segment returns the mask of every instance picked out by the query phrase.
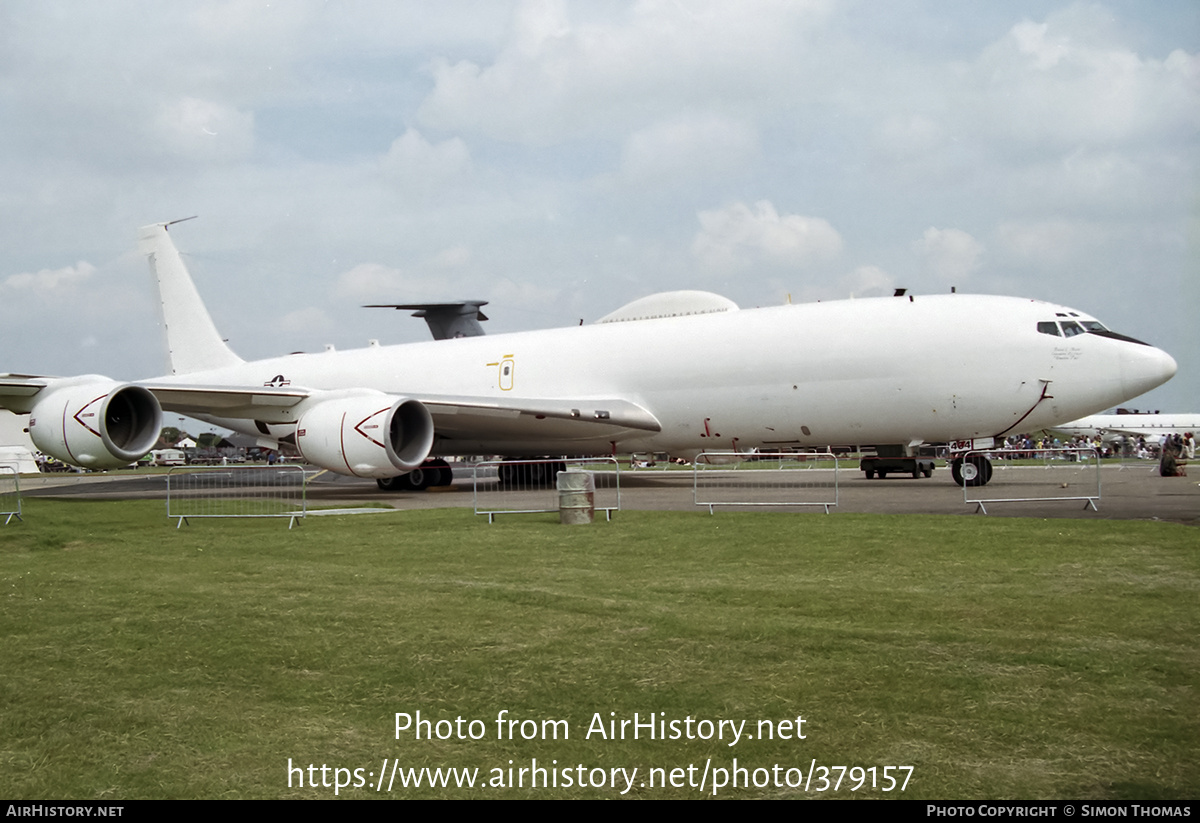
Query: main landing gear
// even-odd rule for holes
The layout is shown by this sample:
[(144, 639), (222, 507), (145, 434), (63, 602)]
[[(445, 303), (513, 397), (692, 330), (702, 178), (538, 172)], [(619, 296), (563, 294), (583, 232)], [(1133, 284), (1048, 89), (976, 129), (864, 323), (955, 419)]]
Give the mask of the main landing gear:
[(565, 462), (559, 461), (525, 461), (515, 460), (501, 463), (498, 467), (498, 478), (501, 486), (523, 488), (537, 488), (553, 486), (556, 482), (558, 472), (567, 470)]
[(406, 474), (395, 477), (377, 479), (377, 486), (384, 491), (422, 491), (431, 487), (449, 486), (453, 479), (452, 470), (447, 462), (439, 458), (432, 458), (426, 460), (422, 465)]
[(972, 454), (965, 458), (953, 458), (950, 465), (952, 476), (956, 484), (960, 486), (976, 487), (986, 485), (992, 477), (993, 467), (989, 458), (982, 454)]

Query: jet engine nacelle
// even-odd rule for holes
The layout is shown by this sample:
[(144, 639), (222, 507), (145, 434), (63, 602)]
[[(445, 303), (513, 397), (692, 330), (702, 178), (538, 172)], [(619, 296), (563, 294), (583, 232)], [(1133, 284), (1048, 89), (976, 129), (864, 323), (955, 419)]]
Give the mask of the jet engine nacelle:
[(373, 392), (358, 392), (351, 394), (329, 396), (335, 393), (325, 393), (309, 398), (299, 415), (296, 432), (296, 444), (307, 461), (330, 471), (358, 477), (385, 478), (408, 472), (422, 464), (432, 447), (434, 435), (433, 419), (423, 404), (416, 400)]
[(135, 462), (151, 450), (159, 438), (162, 426), (162, 410), (155, 396), (143, 387), (121, 383), (96, 375), (53, 380), (39, 392), (30, 412), (29, 434), (40, 451), (70, 464), (95, 469), (117, 468)]

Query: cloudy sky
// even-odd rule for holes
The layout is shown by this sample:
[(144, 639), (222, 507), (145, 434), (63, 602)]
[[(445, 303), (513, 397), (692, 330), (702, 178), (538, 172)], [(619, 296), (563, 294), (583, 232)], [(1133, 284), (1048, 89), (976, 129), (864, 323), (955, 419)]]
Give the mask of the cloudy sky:
[(53, 2), (8, 0), (0, 7), (0, 370), (139, 378), (162, 371), (161, 342), (146, 265), (134, 248), (138, 225), (200, 215), (173, 232), (223, 333), (243, 357), (425, 339), (425, 324), (402, 313), (359, 308), (362, 303), (474, 298), (489, 300), (489, 333), (578, 324), (654, 291), (696, 287), (722, 293), (745, 307), (911, 291), (1011, 294), (1069, 304), (1170, 352), (1181, 364), (1177, 378), (1134, 405), (1171, 411), (1200, 410), (1200, 5), (1195, 0), (1103, 3), (804, 0), (621, 0), (488, 2)]

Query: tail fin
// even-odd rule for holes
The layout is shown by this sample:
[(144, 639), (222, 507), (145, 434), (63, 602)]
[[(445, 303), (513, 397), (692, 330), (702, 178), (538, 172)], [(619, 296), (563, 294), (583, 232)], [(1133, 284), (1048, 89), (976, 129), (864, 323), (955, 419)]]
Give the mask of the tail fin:
[(160, 223), (141, 228), (139, 232), (139, 247), (148, 257), (151, 270), (156, 282), (160, 303), (160, 318), (163, 324), (168, 354), (168, 366), (173, 374), (184, 374), (233, 365), (243, 362), (226, 344), (219, 334), (175, 246), (166, 232), (170, 223)]

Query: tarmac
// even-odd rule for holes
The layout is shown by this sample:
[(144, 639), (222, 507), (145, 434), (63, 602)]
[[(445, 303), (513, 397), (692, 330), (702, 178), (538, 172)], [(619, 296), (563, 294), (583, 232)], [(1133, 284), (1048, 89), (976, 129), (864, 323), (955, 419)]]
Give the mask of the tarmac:
[[(998, 466), (990, 484), (965, 490), (951, 482), (949, 470), (938, 468), (931, 479), (895, 475), (868, 481), (857, 468), (842, 468), (833, 483), (831, 470), (798, 485), (798, 499), (810, 502), (810, 506), (786, 507), (770, 505), (752, 509), (823, 513), (825, 502), (835, 501), (830, 517), (839, 513), (922, 514), (1111, 520), (1153, 520), (1200, 526), (1200, 484), (1195, 477), (1160, 478), (1155, 461), (1106, 462), (1098, 471), (1065, 466)], [(419, 492), (381, 492), (373, 481), (346, 477), (312, 469), (307, 494), (309, 508), (377, 506), (406, 510), (452, 507), (474, 508), (477, 497), (485, 508), (521, 508), (500, 493), (494, 480), (481, 481), (477, 494), (470, 466), (455, 465), (453, 486)], [(23, 475), (20, 479), (21, 496), (32, 498), (166, 499), (165, 474), (84, 474)], [(620, 508), (624, 510), (667, 510), (708, 512), (708, 507), (695, 504), (692, 471), (648, 470), (620, 472)], [(554, 507), (558, 493), (552, 488), (540, 491), (535, 506)], [(596, 491), (596, 506), (613, 504), (601, 500), (614, 499), (611, 488)], [(757, 495), (721, 492), (721, 500), (750, 500)], [(725, 511), (747, 509), (736, 505), (714, 506), (716, 516)], [(615, 481), (611, 472), (598, 483), (611, 486)], [(740, 472), (738, 479), (750, 474), (766, 476), (772, 472)]]

